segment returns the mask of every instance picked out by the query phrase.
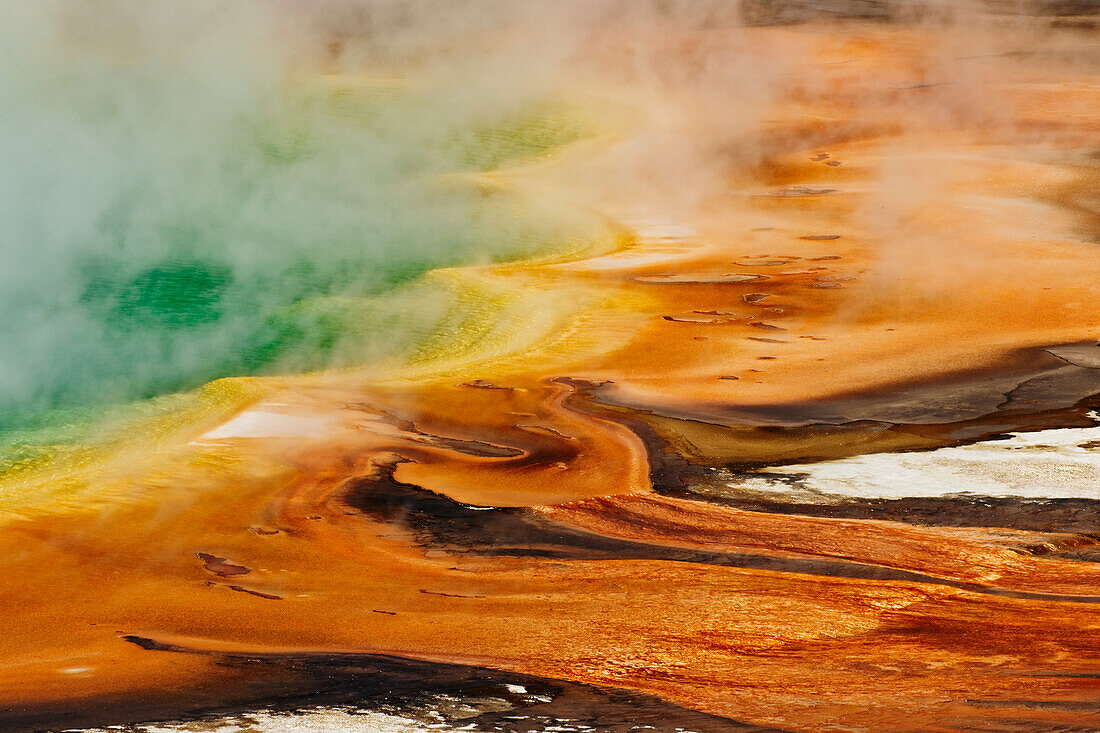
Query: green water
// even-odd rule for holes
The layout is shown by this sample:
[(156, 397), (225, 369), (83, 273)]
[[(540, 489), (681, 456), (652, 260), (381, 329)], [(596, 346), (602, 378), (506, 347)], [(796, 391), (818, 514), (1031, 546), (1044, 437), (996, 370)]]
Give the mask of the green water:
[[(54, 140), (42, 165), (58, 171), (25, 179), (34, 216), (24, 216), (18, 249), (8, 242), (14, 267), (0, 293), (0, 447), (0, 465), (32, 459), (41, 446), (88, 441), (97, 415), (126, 414), (128, 404), (156, 405), (158, 396), (186, 390), (223, 376), (290, 373), (409, 357), (446, 327), (447, 307), (433, 296), (389, 298), (388, 294), (408, 290), (429, 269), (475, 262), (498, 262), (532, 256), (598, 236), (598, 225), (582, 218), (568, 221), (515, 192), (479, 185), (471, 174), (538, 160), (589, 132), (575, 112), (541, 102), (495, 115), (464, 114), (448, 119), (430, 92), (410, 92), (392, 84), (327, 84), (303, 84), (209, 126), (169, 119), (157, 108), (136, 128), (93, 99)], [(107, 140), (105, 144), (85, 139), (90, 132)]]

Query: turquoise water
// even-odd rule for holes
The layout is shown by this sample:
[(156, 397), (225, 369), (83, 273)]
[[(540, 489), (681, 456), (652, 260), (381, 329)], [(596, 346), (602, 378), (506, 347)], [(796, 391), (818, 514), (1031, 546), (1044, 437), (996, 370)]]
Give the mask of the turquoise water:
[(66, 127), (28, 162), (40, 166), (24, 183), (42, 189), (19, 218), (30, 239), (4, 242), (18, 271), (0, 295), (0, 429), (14, 436), (72, 422), (78, 406), (118, 404), (187, 389), (222, 376), (298, 372), (407, 355), (438, 326), (439, 308), (397, 300), (396, 312), (379, 308), (379, 296), (407, 286), (430, 268), (523, 258), (592, 234), (577, 222), (568, 222), (509, 191), (479, 184), (473, 174), (536, 159), (586, 134), (585, 126), (558, 108), (536, 103), (523, 112), (447, 117), (432, 90), (410, 91), (393, 82), (300, 82), (213, 121), (201, 114), (178, 123), (156, 107), (124, 115), (103, 99), (66, 109)]

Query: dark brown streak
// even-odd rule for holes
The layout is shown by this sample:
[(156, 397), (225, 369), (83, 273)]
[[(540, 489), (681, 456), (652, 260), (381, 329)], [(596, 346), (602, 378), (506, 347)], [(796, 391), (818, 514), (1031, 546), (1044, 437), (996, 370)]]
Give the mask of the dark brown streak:
[(269, 600), (283, 600), (280, 596), (250, 589), (244, 587), (239, 585), (229, 585), (228, 588), (232, 590), (252, 595)]
[(1100, 596), (1074, 596), (1005, 590), (872, 564), (829, 559), (793, 558), (753, 554), (693, 550), (608, 537), (554, 523), (524, 509), (472, 507), (414, 485), (398, 481), (393, 477), (396, 462), (378, 465), (371, 475), (350, 480), (341, 495), (343, 501), (372, 519), (391, 524), (412, 532), (422, 546), (490, 557), (556, 558), (581, 561), (648, 560), (694, 563), (767, 571), (864, 580), (908, 582), (945, 586), (982, 594), (1031, 600), (1100, 603)]

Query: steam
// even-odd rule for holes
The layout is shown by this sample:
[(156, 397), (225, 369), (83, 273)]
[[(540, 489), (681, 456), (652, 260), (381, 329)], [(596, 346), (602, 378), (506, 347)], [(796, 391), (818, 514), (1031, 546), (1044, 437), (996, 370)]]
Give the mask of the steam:
[[(745, 36), (742, 24), (857, 15), (875, 3), (696, 0), (565, 0), (553, 3), (502, 0), (190, 0), (186, 2), (115, 0), (0, 0), (0, 160), (0, 425), (24, 414), (74, 404), (125, 401), (192, 387), (221, 375), (319, 368), (404, 353), (411, 344), (363, 304), (433, 267), (514, 257), (593, 235), (594, 221), (544, 211), (506, 195), (490, 195), (460, 177), (541, 154), (591, 134), (595, 126), (562, 103), (572, 92), (594, 94), (648, 118), (649, 133), (630, 137), (590, 164), (578, 163), (557, 184), (585, 205), (615, 197), (691, 209), (721, 190), (732, 176), (763, 164), (777, 144), (762, 130), (776, 98), (827, 94), (831, 80), (808, 62), (812, 51), (791, 32), (784, 45)], [(939, 109), (941, 122), (973, 124), (996, 118), (996, 101), (975, 93), (988, 78), (960, 76), (952, 64), (905, 82), (953, 82), (921, 97), (921, 110)], [(922, 22), (955, 23), (960, 4), (893, 3), (891, 13)], [(427, 331), (445, 304), (426, 298), (415, 309), (386, 316)], [(969, 25), (946, 44), (941, 58), (953, 58), (977, 36)], [(1006, 42), (985, 33), (981, 53), (1000, 53)]]
[[(46, 407), (141, 398), (231, 373), (323, 367), (335, 359), (347, 300), (375, 295), (433, 266), (526, 253), (571, 235), (568, 225), (524, 219), (511, 202), (488, 202), (471, 187), (441, 185), (438, 176), (479, 167), (478, 126), (497, 124), (544, 94), (555, 47), (521, 55), (514, 47), (471, 53), (473, 41), (509, 20), (503, 2), (462, 8), (448, 3), (348, 2), (309, 3), (207, 0), (182, 3), (139, 3), (122, 0), (3, 1), (6, 23), (0, 33), (0, 157), (0, 244), (4, 265), (0, 272), (0, 412), (10, 415)], [(373, 343), (359, 342), (338, 355), (349, 360), (403, 348), (381, 332)], [(497, 62), (502, 55), (522, 62), (510, 68)], [(325, 75), (350, 74), (346, 83)]]

